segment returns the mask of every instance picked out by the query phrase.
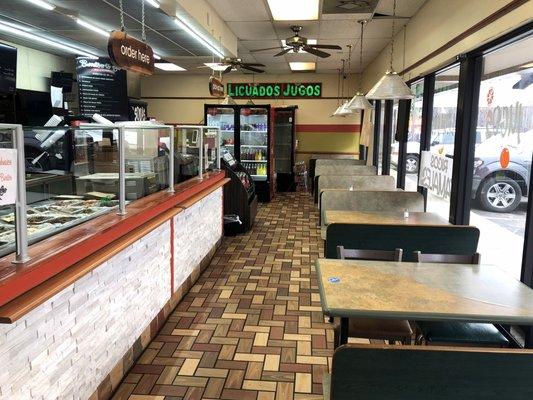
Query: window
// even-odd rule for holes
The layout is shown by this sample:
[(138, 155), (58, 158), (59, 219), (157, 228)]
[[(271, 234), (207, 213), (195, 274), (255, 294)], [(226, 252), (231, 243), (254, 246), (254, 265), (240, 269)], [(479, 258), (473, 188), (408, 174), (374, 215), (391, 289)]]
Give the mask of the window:
[[(435, 76), (435, 86), (433, 100), (432, 121), (430, 143), (430, 153), (445, 157), (453, 162), (458, 93), (459, 67), (457, 64), (447, 69), (439, 72)], [(449, 192), (446, 188), (439, 187), (436, 191), (432, 189), (428, 190), (427, 205), (427, 211), (437, 213), (448, 220), (449, 216), (450, 203)]]
[(531, 52), (533, 45), (533, 35), (484, 56), (478, 108), (472, 191), (472, 201), (470, 223), (478, 227), (481, 232), (479, 250), (485, 259), (501, 267), (518, 279), (520, 278), (527, 204), (527, 197), (533, 149), (533, 66)]
[(384, 130), (385, 108), (385, 101), (381, 101), (380, 113), (380, 117), (379, 122), (380, 120), (379, 128), (378, 133), (379, 131), (379, 142), (378, 140), (379, 146), (378, 169), (377, 174), (379, 175), (383, 174), (382, 173), (383, 164), (382, 166), (383, 156), (383, 152), (384, 134)]
[(398, 181), (398, 174), (399, 148), (399, 143), (396, 139), (396, 132), (398, 116), (398, 100), (395, 100), (393, 106), (392, 128), (391, 147), (391, 156), (390, 175), (393, 176), (396, 182)]
[(424, 81), (422, 80), (411, 84), (411, 90), (415, 97), (411, 102), (411, 107), (409, 121), (409, 127), (405, 158), (406, 162), (405, 167), (406, 176), (405, 181), (405, 191), (417, 191), (418, 185), (418, 174), (420, 158), (421, 125), (422, 115), (423, 94), (424, 90)]

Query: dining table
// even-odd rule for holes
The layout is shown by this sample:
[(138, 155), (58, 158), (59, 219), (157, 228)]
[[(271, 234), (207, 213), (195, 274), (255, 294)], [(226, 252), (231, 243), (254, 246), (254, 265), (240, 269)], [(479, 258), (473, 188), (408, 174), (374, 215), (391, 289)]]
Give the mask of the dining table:
[[(533, 290), (496, 266), (488, 264), (473, 265), (351, 260), (319, 259), (315, 262), (320, 297), (323, 313), (328, 316), (340, 318), (341, 324), (339, 344), (347, 343), (349, 318), (396, 319), (418, 321), (454, 321), (533, 326)], [(526, 341), (526, 347), (532, 348), (533, 344)]]
[(451, 225), (449, 221), (436, 213), (431, 212), (389, 211), (391, 212), (377, 211), (357, 211), (335, 210), (326, 210), (324, 213), (324, 225), (321, 229), (321, 238), (326, 241), (327, 226), (334, 223), (355, 224), (399, 225), (428, 226), (441, 225)]

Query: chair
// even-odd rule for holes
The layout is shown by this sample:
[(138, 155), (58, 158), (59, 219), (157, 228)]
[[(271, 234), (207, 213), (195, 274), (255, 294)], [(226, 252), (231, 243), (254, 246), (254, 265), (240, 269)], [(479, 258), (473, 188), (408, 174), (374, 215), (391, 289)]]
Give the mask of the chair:
[[(404, 320), (381, 319), (359, 318), (349, 318), (348, 336), (369, 339), (385, 340), (392, 344), (398, 340), (404, 344), (410, 344), (414, 336), (414, 331), (408, 321)], [(346, 249), (342, 246), (337, 246), (337, 254), (339, 259), (394, 261), (401, 261), (403, 253), (402, 249), (395, 249), (394, 251), (378, 250), (368, 250)], [(338, 347), (340, 332), (340, 326), (336, 326), (334, 347)]]
[[(437, 344), (478, 346), (489, 347), (509, 347), (509, 341), (494, 325), (486, 323), (470, 323), (450, 321), (443, 322), (421, 321), (417, 323), (420, 333), (417, 337), (416, 343), (421, 344), (425, 343), (431, 345)], [(480, 261), (480, 257), (479, 253), (468, 255), (436, 254), (425, 254), (415, 250), (414, 254), (416, 262), (464, 264), (479, 265)]]

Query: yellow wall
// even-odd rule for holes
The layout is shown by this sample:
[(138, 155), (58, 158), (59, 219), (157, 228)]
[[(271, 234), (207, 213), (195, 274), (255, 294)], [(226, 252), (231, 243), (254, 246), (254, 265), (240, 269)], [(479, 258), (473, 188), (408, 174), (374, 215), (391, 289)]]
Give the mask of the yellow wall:
[(23, 46), (4, 41), (0, 42), (17, 48), (17, 77), (16, 88), (21, 89), (48, 92), (50, 91), (49, 80), (52, 71), (58, 71), (73, 72), (75, 68), (74, 59), (65, 58)]
[[(296, 123), (297, 127), (304, 125), (318, 125), (314, 131), (309, 131), (309, 127), (303, 131), (297, 132), (299, 160), (306, 160), (313, 153), (329, 153), (358, 154), (359, 126), (360, 114), (345, 118), (329, 117), (340, 103), (336, 100), (338, 76), (333, 74), (317, 74), (301, 73), (299, 74), (267, 75), (255, 76), (255, 82), (322, 82), (323, 98), (319, 99), (276, 99), (254, 100), (255, 104), (269, 104), (276, 106), (297, 105)], [(208, 75), (162, 74), (150, 77), (141, 77), (141, 90), (142, 98), (148, 101), (148, 109), (151, 116), (168, 123), (203, 123), (204, 103), (218, 104), (220, 101), (209, 96), (208, 85)], [(230, 74), (224, 77), (224, 82), (249, 82), (253, 79), (251, 75)], [(356, 81), (351, 77), (345, 81), (345, 91), (346, 95), (353, 93)], [(332, 126), (342, 125), (347, 127), (336, 127), (346, 132), (327, 132)], [(244, 104), (247, 100), (236, 100), (240, 104)], [(171, 97), (162, 99), (154, 97)]]
[[(514, 1), (511, 0), (428, 0), (403, 29), (399, 31), (395, 39), (394, 69), (399, 72), (413, 64), (467, 30), (504, 6)], [(458, 55), (473, 49), (533, 19), (533, 2), (531, 0), (472, 35), (459, 42), (442, 53), (405, 74), (405, 81), (415, 78), (450, 62)], [(379, 79), (388, 67), (390, 47), (388, 45), (373, 62), (365, 69), (363, 78), (365, 91), (368, 91)]]

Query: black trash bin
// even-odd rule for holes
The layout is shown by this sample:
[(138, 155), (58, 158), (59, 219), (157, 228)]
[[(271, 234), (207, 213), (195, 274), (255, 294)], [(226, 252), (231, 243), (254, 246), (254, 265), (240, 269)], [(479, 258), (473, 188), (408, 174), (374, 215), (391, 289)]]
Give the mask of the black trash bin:
[(244, 227), (241, 220), (239, 216), (235, 214), (227, 214), (229, 215), (224, 215), (224, 235), (227, 236), (234, 236), (238, 234), (243, 232)]

